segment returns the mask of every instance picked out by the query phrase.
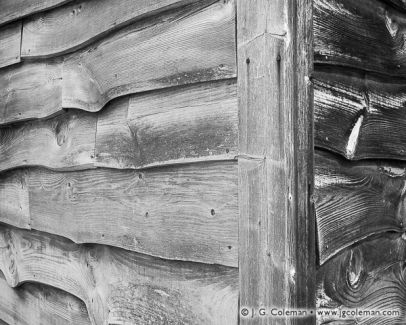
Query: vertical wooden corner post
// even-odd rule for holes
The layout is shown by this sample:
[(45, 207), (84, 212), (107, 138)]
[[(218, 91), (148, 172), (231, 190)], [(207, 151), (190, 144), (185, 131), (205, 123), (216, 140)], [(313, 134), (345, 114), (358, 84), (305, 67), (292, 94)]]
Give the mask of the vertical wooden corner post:
[[(315, 223), (311, 200), (313, 183), (313, 99), (311, 76), (313, 67), (312, 34), (312, 0), (237, 0), (237, 15), (238, 77), (239, 107), (239, 222), (240, 250), (239, 256), (240, 278), (240, 324), (315, 324), (315, 315), (311, 311), (315, 306)], [(298, 317), (302, 311), (307, 310), (308, 317)]]

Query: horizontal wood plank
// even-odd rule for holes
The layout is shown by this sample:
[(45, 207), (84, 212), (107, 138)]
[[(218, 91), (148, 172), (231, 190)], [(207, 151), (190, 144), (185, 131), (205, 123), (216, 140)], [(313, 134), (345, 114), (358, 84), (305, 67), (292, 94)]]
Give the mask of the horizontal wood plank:
[[(24, 22), (23, 37), (23, 41), (21, 51), (22, 57), (29, 58), (37, 58), (53, 56), (68, 52), (71, 52), (104, 36), (110, 31), (118, 29), (135, 21), (143, 18), (158, 14), (163, 11), (183, 6), (192, 3), (196, 3), (198, 0), (143, 0), (139, 1), (127, 0), (117, 0), (113, 2), (108, 0), (86, 0), (79, 1), (28, 17)], [(216, 0), (205, 1), (208, 5)]]
[(77, 298), (63, 291), (47, 286), (27, 283), (17, 288), (11, 288), (3, 276), (0, 271), (0, 317), (7, 325), (68, 325), (72, 324), (79, 325), (91, 325), (85, 304)]
[(1, 0), (0, 21), (0, 25), (8, 22), (14, 20), (42, 11), (56, 7), (72, 1), (73, 0), (40, 0), (42, 1), (34, 0)]
[(60, 112), (62, 108), (75, 108), (93, 112), (101, 109), (109, 100), (127, 94), (212, 80), (234, 78), (236, 74), (235, 51), (235, 13), (233, 1), (221, 1), (207, 7), (201, 7), (205, 4), (198, 3), (173, 12), (169, 12), (143, 22), (133, 24), (113, 34), (108, 38), (92, 44), (81, 51), (53, 60), (47, 60), (47, 63), (27, 62), (13, 69), (7, 69), (0, 73), (0, 124), (47, 116)]
[[(238, 250), (237, 195), (237, 162), (213, 162), (204, 164), (194, 164), (177, 167), (156, 168), (139, 172), (128, 170), (99, 169), (76, 172), (59, 173), (43, 169), (26, 169), (23, 180), (19, 169), (9, 173), (1, 179), (0, 188), (5, 187), (9, 192), (24, 182), (24, 194), (10, 197), (0, 203), (0, 221), (21, 228), (30, 228), (52, 233), (72, 239), (75, 243), (97, 243), (115, 246), (168, 259), (185, 260), (236, 266)], [(29, 211), (29, 220), (25, 214), (13, 212), (22, 206), (23, 211)], [(12, 217), (7, 214), (11, 208)]]
[(323, 152), (317, 152), (315, 163), (315, 202), (318, 232), (318, 239), (320, 259), (321, 264), (343, 249), (372, 235), (389, 231), (403, 232), (406, 224), (405, 207), (406, 169), (404, 164), (367, 162), (352, 163)]
[(404, 144), (406, 140), (406, 87), (404, 81), (400, 79), (379, 77), (372, 74), (360, 73), (345, 69), (319, 69), (314, 76), (315, 100), (315, 146), (323, 148), (338, 153), (349, 159), (357, 160), (371, 158), (394, 159), (406, 160), (406, 152)]
[(0, 130), (0, 171), (22, 166), (41, 166), (61, 170), (84, 169), (100, 167), (137, 169), (152, 166), (213, 160), (232, 160), (237, 156), (238, 126), (238, 112), (235, 80), (204, 83), (182, 88), (176, 88), (122, 98), (113, 101), (97, 114), (72, 110), (49, 119), (32, 121), (15, 125), (3, 126)]
[(315, 63), (320, 63), (346, 66), (398, 76), (406, 76), (406, 55), (404, 51), (404, 42), (406, 22), (406, 14), (401, 12), (379, 0), (360, 1), (356, 0), (315, 0), (314, 17)]
[(238, 269), (219, 266), (171, 261), (167, 261), (101, 245), (76, 245), (63, 238), (32, 231), (19, 230), (0, 226), (0, 268), (11, 286), (16, 286), (24, 282), (35, 282), (52, 286), (72, 294), (85, 302), (92, 324), (208, 324), (237, 324), (238, 280)]
[(0, 68), (20, 62), (20, 48), (21, 44), (22, 22), (18, 21), (4, 26), (0, 27)]
[(355, 318), (347, 315), (345, 319), (326, 315), (318, 318), (318, 324), (344, 324), (358, 324), (367, 325), (380, 324), (384, 325), (399, 324), (404, 322), (406, 302), (406, 288), (404, 282), (405, 273), (404, 262), (406, 255), (406, 241), (398, 234), (387, 234), (351, 247), (329, 261), (318, 270), (317, 280), (318, 288), (316, 301), (319, 309), (328, 310), (341, 308), (346, 309), (354, 309), (370, 311), (397, 311), (401, 314), (397, 317), (375, 317), (357, 317), (355, 322)]

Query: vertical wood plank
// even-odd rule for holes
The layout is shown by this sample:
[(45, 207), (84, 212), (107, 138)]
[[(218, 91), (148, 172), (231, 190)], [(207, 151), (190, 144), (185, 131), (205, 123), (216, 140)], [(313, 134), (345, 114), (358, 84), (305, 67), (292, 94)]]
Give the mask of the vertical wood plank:
[[(312, 72), (312, 1), (265, 1), (267, 7), (272, 8), (272, 14), (266, 16), (261, 7), (255, 5), (255, 1), (239, 0), (237, 11), (239, 126), (239, 200), (240, 209), (239, 224), (240, 251), (239, 256), (240, 278), (240, 324), (315, 324), (315, 317), (310, 313), (315, 306), (315, 222), (310, 201), (313, 185), (313, 98), (310, 76)], [(272, 308), (285, 309), (308, 309), (308, 318), (271, 316)]]
[(0, 30), (0, 68), (4, 67), (20, 62), (20, 51), (21, 39), (22, 25), (22, 21), (17, 21), (1, 27)]

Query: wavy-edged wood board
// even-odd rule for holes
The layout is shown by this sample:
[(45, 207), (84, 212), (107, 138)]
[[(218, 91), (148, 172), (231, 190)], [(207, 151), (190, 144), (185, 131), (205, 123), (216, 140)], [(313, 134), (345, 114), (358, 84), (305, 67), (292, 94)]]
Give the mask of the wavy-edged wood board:
[(315, 0), (314, 5), (314, 42), (315, 63), (322, 63), (347, 66), (398, 76), (406, 76), (406, 55), (404, 49), (404, 39), (406, 35), (406, 14), (383, 2), (378, 0), (361, 1), (357, 0)]
[(168, 12), (145, 21), (133, 24), (113, 34), (106, 38), (72, 54), (44, 62), (26, 62), (12, 69), (6, 69), (0, 73), (0, 124), (15, 122), (19, 120), (45, 117), (60, 112), (62, 108), (75, 108), (93, 112), (99, 110), (111, 99), (128, 94), (206, 81), (232, 78), (236, 77), (235, 48), (235, 11), (233, 1), (222, 1), (206, 7), (203, 3), (192, 4), (174, 12)]
[(11, 288), (5, 279), (3, 274), (0, 271), (0, 318), (9, 325), (69, 325), (73, 324), (78, 325), (91, 325), (85, 304), (79, 299), (63, 291), (48, 286), (37, 284), (26, 283), (17, 288)]
[[(44, 12), (31, 16), (24, 20), (23, 36), (23, 40), (21, 51), (22, 57), (29, 58), (38, 58), (59, 55), (64, 53), (71, 52), (104, 36), (111, 31), (133, 23), (138, 20), (158, 14), (163, 11), (181, 7), (188, 4), (199, 2), (195, 0), (141, 0), (136, 1), (130, 0), (117, 0), (113, 2), (109, 0), (86, 0), (82, 1), (78, 1)], [(216, 0), (204, 1), (207, 6), (216, 1)]]
[(221, 266), (175, 261), (167, 261), (119, 249), (101, 245), (77, 245), (63, 238), (33, 231), (19, 230), (0, 226), (0, 268), (11, 286), (16, 286), (24, 282), (35, 282), (51, 286), (65, 291), (79, 298), (86, 304), (90, 319), (93, 325), (116, 324), (209, 324), (237, 324), (238, 292), (238, 269)]
[(406, 160), (406, 108), (406, 85), (402, 79), (388, 78), (367, 73), (363, 73), (345, 69), (319, 68), (314, 75), (315, 129), (315, 146), (323, 148), (338, 153), (351, 160), (355, 160), (373, 158)]
[(21, 41), (22, 25), (22, 21), (17, 21), (0, 27), (0, 68), (20, 62), (20, 51)]
[[(353, 309), (371, 311), (375, 311), (375, 317), (367, 316), (354, 318), (350, 316), (343, 318), (336, 317), (332, 315), (319, 315), (318, 324), (333, 324), (392, 325), (404, 323), (406, 302), (406, 271), (405, 267), (406, 255), (406, 243), (401, 234), (386, 234), (368, 241), (352, 246), (330, 260), (317, 271), (317, 283), (318, 287), (316, 300), (319, 312), (343, 309), (348, 310)], [(384, 317), (377, 314), (376, 310), (398, 311), (401, 315), (393, 317)]]
[(352, 163), (333, 155), (323, 152), (316, 151), (315, 160), (315, 205), (317, 221), (320, 262), (322, 264), (343, 249), (372, 235), (389, 231), (404, 232), (406, 224), (406, 164), (378, 162), (366, 162)]
[(115, 246), (163, 258), (221, 264), (232, 266), (237, 266), (238, 245), (237, 163), (233, 161), (227, 162), (214, 162), (148, 169), (142, 172), (101, 168), (83, 171), (65, 172), (54, 172), (44, 169), (30, 169), (10, 171), (0, 181), (1, 194), (19, 190), (19, 196), (11, 196), (0, 202), (0, 221), (21, 228), (30, 228), (55, 234), (69, 238), (77, 243), (97, 243)]
[(53, 8), (57, 6), (60, 6), (73, 0), (9, 0), (1, 0), (0, 21), (0, 25), (35, 13)]
[(237, 94), (235, 80), (199, 84), (180, 88), (178, 87), (124, 97), (111, 101), (100, 113), (92, 113), (74, 110), (60, 114), (55, 117), (44, 120), (37, 120), (0, 127), (0, 172), (20, 166), (44, 166), (48, 168), (60, 170), (73, 170), (100, 167), (137, 169), (154, 166), (215, 160), (233, 160), (237, 155), (238, 127)]

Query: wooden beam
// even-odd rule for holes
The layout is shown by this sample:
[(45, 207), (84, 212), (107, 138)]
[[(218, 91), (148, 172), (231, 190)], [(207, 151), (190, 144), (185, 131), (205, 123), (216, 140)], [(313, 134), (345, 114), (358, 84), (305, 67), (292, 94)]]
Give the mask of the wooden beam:
[(63, 291), (44, 285), (28, 283), (24, 284), (17, 288), (11, 288), (5, 279), (3, 274), (0, 271), (0, 317), (6, 324), (13, 325), (30, 325), (34, 324), (49, 325), (68, 325), (72, 324), (79, 325), (91, 325), (85, 304), (79, 299)]
[(314, 317), (300, 318), (275, 318), (258, 316), (258, 309), (264, 307), (269, 311), (273, 308), (315, 308), (315, 243), (314, 239), (315, 225), (310, 202), (313, 181), (312, 88), (309, 80), (312, 68), (312, 1), (260, 1), (261, 5), (257, 5), (257, 1), (239, 0), (237, 10), (238, 83), (240, 123), (239, 154), (239, 196), (240, 214), (239, 218), (240, 314), (240, 324), (314, 324)]
[(86, 305), (92, 325), (123, 324), (184, 324), (199, 325), (203, 324), (220, 325), (237, 323), (238, 285), (238, 269), (216, 265), (164, 260), (103, 245), (77, 245), (64, 238), (34, 231), (18, 230), (10, 227), (0, 226), (0, 269), (4, 274), (9, 285), (14, 287), (26, 282), (34, 282), (64, 290), (82, 300)]

